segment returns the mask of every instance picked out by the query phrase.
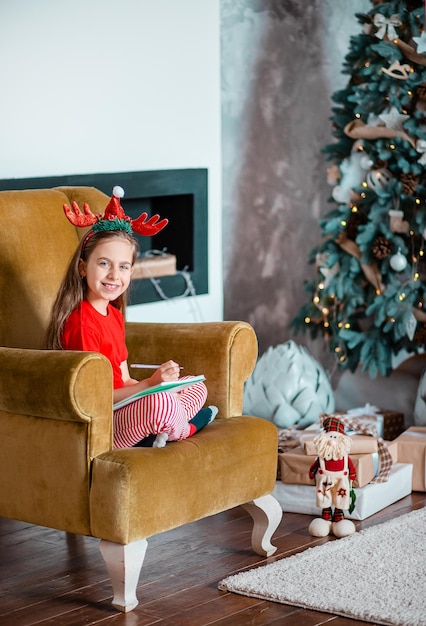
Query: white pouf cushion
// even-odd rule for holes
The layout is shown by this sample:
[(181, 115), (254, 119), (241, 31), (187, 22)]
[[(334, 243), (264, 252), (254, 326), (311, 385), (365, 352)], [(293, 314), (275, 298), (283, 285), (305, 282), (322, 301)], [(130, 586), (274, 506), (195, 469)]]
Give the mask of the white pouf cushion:
[(274, 347), (270, 347), (259, 359), (252, 375), (245, 385), (243, 411), (246, 414), (259, 416), (273, 422), (280, 428), (287, 428), (296, 425), (302, 429), (317, 421), (320, 413), (333, 413), (335, 405), (333, 392), (327, 375), (323, 368), (309, 353), (306, 348), (298, 345), (292, 340)]

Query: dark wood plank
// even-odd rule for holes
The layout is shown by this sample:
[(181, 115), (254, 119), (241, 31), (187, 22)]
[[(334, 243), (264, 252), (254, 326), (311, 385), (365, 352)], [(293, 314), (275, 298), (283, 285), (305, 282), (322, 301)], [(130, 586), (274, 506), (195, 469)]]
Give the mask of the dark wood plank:
[[(112, 590), (96, 539), (72, 535), (0, 517), (0, 623), (4, 626), (31, 626), (36, 624), (70, 626), (85, 624), (110, 624), (116, 626), (202, 626), (209, 624), (224, 626), (243, 624), (266, 626), (273, 624), (312, 626), (327, 624), (334, 626), (360, 626), (365, 623), (330, 614), (306, 610), (219, 591), (218, 582), (228, 575), (291, 555), (313, 546), (336, 539), (331, 537), (317, 539), (310, 536), (307, 530), (311, 517), (290, 513), (285, 515), (274, 538), (277, 554), (266, 560), (250, 551), (251, 519), (241, 507), (232, 510), (151, 538), (138, 588), (139, 606), (129, 614), (118, 613), (111, 605)], [(426, 506), (426, 493), (414, 493), (356, 525), (359, 530)]]

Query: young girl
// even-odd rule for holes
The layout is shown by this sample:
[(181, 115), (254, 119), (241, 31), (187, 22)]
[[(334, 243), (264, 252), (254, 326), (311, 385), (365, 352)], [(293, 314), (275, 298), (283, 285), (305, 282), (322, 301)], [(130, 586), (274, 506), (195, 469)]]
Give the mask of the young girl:
[[(137, 392), (162, 382), (176, 381), (179, 377), (180, 366), (172, 360), (165, 362), (147, 379), (140, 382), (130, 377), (127, 361), (127, 349), (125, 344), (124, 313), (127, 293), (139, 245), (131, 233), (153, 235), (167, 224), (167, 220), (158, 221), (158, 215), (146, 221), (146, 213), (136, 220), (132, 220), (125, 215), (119, 199), (125, 193), (119, 188), (114, 188), (112, 197), (102, 217), (94, 216), (86, 204), (82, 213), (76, 203), (72, 203), (73, 211), (66, 204), (63, 208), (68, 219), (76, 226), (92, 226), (74, 253), (54, 304), (47, 335), (47, 348), (99, 352), (109, 359), (113, 373), (113, 402), (117, 403)], [(217, 412), (216, 406), (202, 409), (207, 396), (206, 386), (199, 382), (178, 393), (162, 392), (145, 396), (114, 412), (114, 447), (119, 448), (141, 445), (164, 446), (167, 440), (179, 440), (189, 437), (213, 420)], [(152, 435), (157, 435), (153, 443)]]

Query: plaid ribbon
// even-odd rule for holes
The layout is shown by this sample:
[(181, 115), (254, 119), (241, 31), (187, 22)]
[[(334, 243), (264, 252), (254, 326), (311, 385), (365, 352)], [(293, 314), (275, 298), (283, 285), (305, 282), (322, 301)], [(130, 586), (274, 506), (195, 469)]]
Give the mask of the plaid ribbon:
[[(371, 417), (367, 415), (362, 416), (352, 417), (346, 414), (333, 414), (333, 417), (340, 420), (347, 428), (361, 434), (376, 437), (378, 442), (378, 450), (380, 466), (378, 475), (370, 482), (375, 483), (380, 483), (387, 482), (393, 461), (385, 441), (378, 434), (376, 426), (372, 423), (367, 425), (359, 423), (359, 419)], [(327, 414), (320, 414), (320, 425), (322, 426), (324, 420), (331, 416)]]

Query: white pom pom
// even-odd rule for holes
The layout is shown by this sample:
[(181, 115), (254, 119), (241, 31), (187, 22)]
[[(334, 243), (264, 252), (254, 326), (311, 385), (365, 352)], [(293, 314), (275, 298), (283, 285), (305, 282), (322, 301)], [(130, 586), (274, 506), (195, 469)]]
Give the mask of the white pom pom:
[(120, 198), (124, 197), (125, 191), (124, 193), (124, 189), (120, 186), (114, 186), (112, 192), (113, 196)]

